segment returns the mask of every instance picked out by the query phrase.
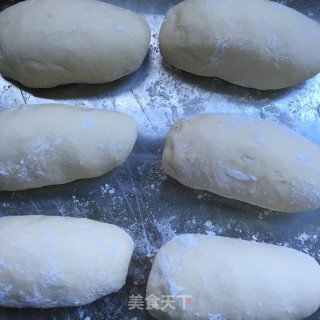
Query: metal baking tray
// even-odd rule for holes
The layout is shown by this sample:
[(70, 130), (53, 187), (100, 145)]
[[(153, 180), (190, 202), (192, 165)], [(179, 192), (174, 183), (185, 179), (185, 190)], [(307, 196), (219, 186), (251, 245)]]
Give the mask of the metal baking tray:
[[(179, 71), (165, 64), (161, 58), (158, 46), (158, 33), (166, 11), (180, 0), (108, 0), (110, 3), (130, 9), (142, 15), (150, 25), (152, 34), (149, 52), (141, 68), (133, 74), (111, 83), (95, 85), (69, 85), (39, 90), (29, 89), (0, 77), (0, 110), (24, 103), (33, 104), (49, 102), (63, 103), (123, 112), (135, 118), (139, 125), (139, 137), (132, 153), (123, 165), (98, 178), (76, 181), (69, 184), (17, 192), (0, 192), (0, 216), (33, 214), (83, 217), (115, 224), (127, 230), (135, 242), (135, 248), (126, 284), (118, 293), (114, 293), (86, 306), (70, 308), (61, 308), (41, 310), (0, 308), (0, 320), (33, 319), (129, 320), (151, 319), (146, 310), (128, 309), (129, 296), (139, 294), (145, 297), (147, 279), (155, 254), (161, 245), (179, 233), (203, 233), (244, 239), (288, 246), (308, 253), (320, 262), (320, 210), (302, 213), (285, 214), (271, 211), (237, 201), (227, 199), (208, 192), (191, 189), (166, 176), (161, 167), (161, 157), (168, 129), (178, 119), (195, 113), (216, 112), (228, 112), (243, 113), (285, 125), (320, 145), (320, 75), (294, 87), (275, 91), (259, 91), (240, 87), (215, 78), (203, 78)], [(320, 22), (320, 1), (310, 0), (282, 0), (280, 2), (301, 12)], [(0, 11), (19, 1), (9, 0), (0, 2)], [(320, 319), (319, 311), (308, 319)]]

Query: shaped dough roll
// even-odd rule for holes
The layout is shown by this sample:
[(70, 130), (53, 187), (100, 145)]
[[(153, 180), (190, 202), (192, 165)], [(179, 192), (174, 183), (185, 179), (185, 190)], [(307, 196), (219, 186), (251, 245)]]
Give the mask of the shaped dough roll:
[(0, 305), (10, 307), (30, 307), (43, 308), (84, 305), (112, 292), (116, 292), (124, 285), (128, 270), (128, 266), (133, 252), (133, 242), (130, 236), (123, 230), (113, 225), (80, 218), (45, 216), (13, 216), (0, 219)]
[(3, 75), (18, 81), (27, 87), (42, 88), (47, 88), (70, 83), (100, 83), (112, 81), (131, 73), (140, 67), (149, 47), (150, 37), (150, 28), (143, 18), (131, 11), (114, 6), (101, 1), (91, 0), (28, 0), (9, 7), (0, 14), (0, 71)]
[(162, 158), (162, 165), (166, 173), (183, 184), (192, 188), (210, 191), (222, 196), (246, 202), (265, 208), (286, 212), (295, 212), (312, 210), (320, 206), (320, 147), (302, 136), (286, 128), (267, 121), (237, 114), (201, 114), (188, 119), (182, 119), (172, 126), (168, 134)]
[(273, 1), (259, 0), (185, 0), (169, 10), (162, 25), (159, 38), (160, 50), (163, 57), (167, 62), (175, 67), (198, 75), (211, 77), (215, 76), (239, 85), (263, 90), (284, 88), (307, 80), (320, 72), (320, 26), (316, 22), (304, 15), (292, 9)]
[(82, 108), (64, 105), (52, 104), (43, 104), (30, 106), (24, 105), (0, 111), (0, 191), (12, 191), (70, 182), (74, 180), (100, 176), (117, 166), (123, 163), (132, 150), (137, 137), (137, 122), (129, 116), (116, 112)]
[[(262, 319), (277, 320), (293, 320), (304, 319), (316, 311), (320, 304), (320, 267), (314, 259), (306, 254), (289, 248), (267, 244), (207, 235), (186, 234), (177, 236), (161, 247), (157, 254), (149, 276), (146, 295), (148, 299), (155, 301), (150, 311), (155, 319), (204, 320), (212, 319), (227, 320), (237, 320), (241, 319), (252, 320)], [(170, 296), (171, 304), (166, 304)]]

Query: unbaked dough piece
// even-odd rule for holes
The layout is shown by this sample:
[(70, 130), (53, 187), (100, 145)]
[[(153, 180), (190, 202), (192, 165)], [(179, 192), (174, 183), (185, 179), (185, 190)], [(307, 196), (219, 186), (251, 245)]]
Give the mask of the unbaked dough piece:
[[(150, 312), (156, 319), (199, 320), (291, 320), (304, 319), (316, 311), (320, 304), (320, 267), (314, 259), (306, 254), (286, 247), (229, 238), (206, 235), (186, 234), (177, 236), (165, 244), (158, 252), (152, 267), (147, 286), (147, 300), (154, 295), (158, 305), (154, 305)], [(168, 296), (172, 302), (171, 306), (165, 306)]]
[(0, 71), (3, 75), (18, 81), (27, 87), (42, 88), (47, 88), (70, 83), (102, 83), (112, 81), (131, 73), (140, 67), (147, 52), (150, 40), (150, 28), (143, 18), (133, 12), (100, 1), (92, 0), (28, 0), (9, 7), (0, 14)]
[(296, 212), (312, 210), (320, 206), (320, 147), (302, 136), (286, 128), (267, 121), (240, 114), (200, 114), (187, 119), (182, 119), (172, 126), (168, 134), (162, 158), (162, 165), (166, 173), (183, 184), (192, 188), (210, 191), (222, 196), (247, 202), (261, 207), (284, 212)]
[(22, 105), (0, 111), (0, 191), (11, 191), (20, 190), (70, 182), (77, 179), (92, 178), (102, 175), (117, 166), (123, 163), (132, 150), (137, 137), (137, 124), (134, 119), (121, 113), (94, 109), (89, 109), (65, 105), (53, 104), (41, 104), (39, 105)]
[(94, 221), (89, 219), (51, 216), (11, 216), (0, 219), (0, 305), (8, 307), (28, 307), (45, 308), (67, 306), (75, 306), (87, 304), (107, 294), (118, 291), (125, 283), (129, 264), (133, 251), (133, 242), (131, 238), (125, 231), (114, 225)]
[(312, 77), (320, 72), (320, 25), (299, 12), (273, 1), (259, 0), (185, 0), (168, 11), (160, 31), (159, 42), (162, 56), (168, 63), (178, 68), (198, 75), (211, 77), (215, 76), (239, 85), (263, 90), (284, 88), (301, 82)]

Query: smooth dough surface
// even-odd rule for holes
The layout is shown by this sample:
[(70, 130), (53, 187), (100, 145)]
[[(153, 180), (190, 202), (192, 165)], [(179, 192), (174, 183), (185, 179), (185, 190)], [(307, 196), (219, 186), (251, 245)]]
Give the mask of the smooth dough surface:
[(100, 83), (109, 82), (131, 73), (140, 67), (147, 52), (150, 40), (150, 28), (143, 18), (131, 11), (114, 6), (101, 1), (91, 0), (28, 0), (9, 7), (0, 14), (0, 72), (5, 76), (13, 79), (28, 87), (47, 88), (70, 83)]
[(42, 104), (38, 105), (22, 105), (0, 111), (0, 191), (11, 191), (20, 190), (70, 182), (77, 179), (92, 178), (102, 175), (117, 166), (123, 163), (132, 150), (137, 137), (137, 123), (132, 117), (116, 112), (83, 108), (65, 105), (53, 104)]
[[(163, 310), (153, 308), (149, 311), (156, 319), (199, 320), (291, 320), (304, 319), (316, 311), (320, 304), (320, 267), (314, 259), (306, 254), (286, 247), (235, 239), (207, 235), (185, 234), (177, 236), (168, 242), (158, 251), (149, 276), (147, 288), (147, 298), (153, 294), (158, 300), (158, 306), (162, 306)], [(175, 310), (168, 306), (164, 308), (166, 296), (171, 296), (172, 304)], [(187, 297), (191, 299), (193, 303), (188, 303)]]
[(320, 206), (320, 147), (302, 136), (285, 127), (263, 120), (240, 114), (200, 114), (186, 119), (182, 119), (172, 126), (168, 134), (162, 158), (162, 165), (166, 173), (183, 184), (192, 188), (210, 191), (222, 196), (242, 201), (265, 208), (286, 212), (296, 212), (312, 210)]
[(284, 88), (305, 81), (320, 72), (320, 25), (306, 16), (292, 9), (273, 1), (261, 0), (185, 0), (172, 8), (168, 11), (161, 29), (159, 39), (161, 54), (166, 61), (177, 68), (199, 75), (211, 77), (215, 76), (239, 85), (263, 90)]
[(0, 305), (10, 307), (28, 307), (45, 308), (65, 306), (74, 306), (87, 304), (107, 294), (118, 291), (124, 284), (133, 250), (133, 242), (130, 236), (124, 231), (116, 226), (87, 219), (51, 216), (11, 216), (0, 219)]

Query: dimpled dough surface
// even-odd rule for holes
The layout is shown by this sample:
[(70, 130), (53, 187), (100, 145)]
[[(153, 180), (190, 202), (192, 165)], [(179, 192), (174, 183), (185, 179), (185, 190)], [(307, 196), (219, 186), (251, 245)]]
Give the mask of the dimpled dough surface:
[(185, 0), (168, 11), (161, 29), (159, 38), (161, 54), (167, 62), (180, 69), (199, 75), (211, 77), (215, 76), (239, 85), (259, 89), (279, 89), (299, 83), (308, 79), (320, 72), (320, 26), (315, 21), (296, 11), (276, 2), (264, 0)]
[(168, 134), (162, 158), (162, 165), (166, 173), (183, 184), (196, 189), (207, 190), (222, 196), (247, 202), (265, 208), (286, 212), (297, 212), (315, 209), (320, 206), (320, 147), (302, 136), (286, 128), (267, 121), (240, 114), (202, 114), (186, 119), (182, 119), (172, 126)]
[(130, 236), (124, 231), (116, 226), (81, 218), (42, 216), (11, 216), (0, 219), (0, 305), (11, 307), (27, 307), (46, 308), (64, 306), (73, 306), (86, 304), (112, 292), (116, 292), (124, 285), (133, 249), (133, 242)]
[(130, 73), (139, 68), (147, 52), (150, 40), (150, 29), (144, 19), (132, 12), (100, 1), (92, 0), (28, 0), (12, 6), (0, 13), (0, 71), (3, 75), (18, 81), (27, 87), (47, 88), (69, 83), (100, 83), (112, 81)]
[(116, 112), (54, 104), (31, 105), (23, 105), (0, 111), (0, 191), (12, 191), (66, 183), (78, 179), (90, 178), (102, 175), (117, 166), (123, 163), (132, 150), (137, 137), (137, 124), (134, 119), (126, 115)]
[[(164, 296), (172, 295), (171, 299), (176, 301), (172, 304), (175, 309), (168, 307), (161, 311), (152, 309), (151, 313), (156, 319), (199, 320), (290, 320), (303, 319), (316, 311), (320, 303), (320, 267), (314, 259), (306, 254), (289, 248), (267, 244), (214, 236), (185, 234), (175, 237), (164, 245), (158, 252), (148, 279), (147, 292), (147, 297), (152, 294), (158, 298), (165, 300)], [(183, 305), (183, 295), (189, 296), (193, 303)]]

